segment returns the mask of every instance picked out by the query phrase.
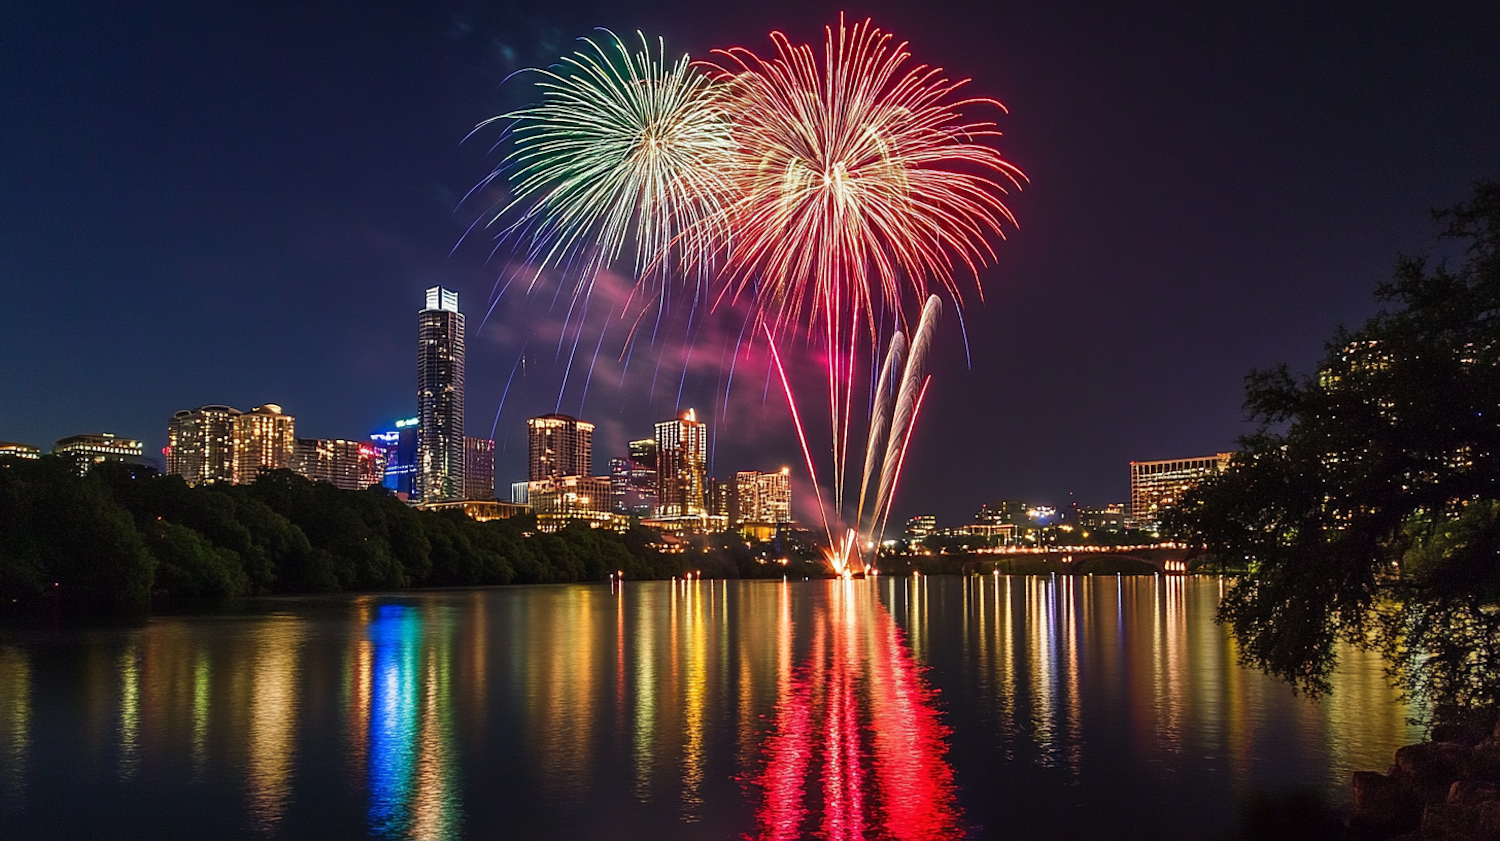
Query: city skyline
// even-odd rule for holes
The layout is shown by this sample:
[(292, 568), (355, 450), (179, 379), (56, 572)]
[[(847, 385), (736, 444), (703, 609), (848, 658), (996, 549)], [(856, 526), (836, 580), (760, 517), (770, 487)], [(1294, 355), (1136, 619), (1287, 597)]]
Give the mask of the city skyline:
[[(562, 318), (549, 301), (514, 298), (488, 310), (497, 275), (485, 236), (459, 242), (477, 212), (459, 199), (495, 162), (484, 142), (459, 143), (474, 123), (526, 97), (524, 86), (499, 83), (514, 68), (547, 63), (595, 25), (662, 32), (670, 48), (700, 53), (776, 23), (807, 39), (838, 10), (771, 6), (715, 12), (670, 2), (617, 9), (584, 3), (527, 16), (486, 9), (324, 7), (310, 12), (172, 9), (152, 20), (102, 5), (88, 15), (57, 9), (9, 9), (1, 31), (11, 122), (1, 130), (13, 163), (1, 166), (0, 275), (17, 297), (0, 323), (0, 353), (33, 362), (0, 372), (0, 439), (39, 446), (79, 431), (109, 430), (161, 451), (163, 417), (210, 400), (247, 408), (276, 400), (298, 416), (298, 436), (355, 438), (409, 415), (410, 301), (417, 290), (441, 284), (472, 300), (468, 427), (482, 439), (496, 430), (497, 477), (517, 477), (526, 452), (520, 420), (555, 410), (595, 420), (600, 453), (621, 454), (643, 426), (693, 404), (713, 427), (709, 474), (760, 464), (799, 464), (786, 408), (757, 372), (738, 371), (725, 408), (717, 341), (685, 359), (672, 329), (653, 347), (664, 363), (611, 367), (557, 394), (571, 356), (542, 331)], [(1033, 180), (1012, 202), (1021, 224), (984, 277), (985, 299), (948, 324), (934, 348), (933, 385), (891, 521), (930, 511), (954, 521), (994, 496), (1107, 504), (1127, 497), (1126, 462), (1224, 452), (1241, 432), (1242, 375), (1284, 361), (1308, 373), (1333, 325), (1365, 317), (1374, 284), (1387, 278), (1396, 252), (1428, 249), (1425, 210), (1451, 204), (1497, 167), (1492, 140), (1500, 126), (1500, 63), (1478, 35), (1497, 24), (1493, 5), (1398, 11), (1355, 19), (1292, 5), (1240, 11), (1165, 6), (1154, 16), (1104, 8), (1084, 16), (1035, 4), (988, 9), (946, 3), (920, 12), (889, 5), (860, 10), (1007, 104), (999, 145)], [(964, 475), (952, 477), (943, 442), (982, 431)], [(267, 45), (221, 32), (280, 30), (273, 63)], [(245, 132), (237, 114), (271, 101), (264, 124)]]

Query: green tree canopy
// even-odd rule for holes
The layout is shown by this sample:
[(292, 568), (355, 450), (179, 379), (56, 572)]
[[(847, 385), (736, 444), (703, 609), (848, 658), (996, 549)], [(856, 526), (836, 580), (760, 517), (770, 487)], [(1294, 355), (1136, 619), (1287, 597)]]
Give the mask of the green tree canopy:
[(1220, 619), (1232, 627), (1245, 661), (1314, 694), (1327, 691), (1340, 640), (1381, 650), (1406, 694), (1440, 712), (1495, 708), (1500, 698), (1500, 366), (1500, 182), (1478, 183), (1471, 201), (1433, 215), (1442, 227), (1439, 243), (1462, 248), (1453, 260), (1401, 256), (1393, 279), (1376, 290), (1386, 308), (1356, 331), (1335, 334), (1316, 373), (1298, 379), (1284, 365), (1247, 376), (1246, 410), (1258, 428), (1247, 436), (1228, 471), (1194, 489), (1166, 519), (1174, 537), (1200, 544), (1239, 576), (1220, 605)]

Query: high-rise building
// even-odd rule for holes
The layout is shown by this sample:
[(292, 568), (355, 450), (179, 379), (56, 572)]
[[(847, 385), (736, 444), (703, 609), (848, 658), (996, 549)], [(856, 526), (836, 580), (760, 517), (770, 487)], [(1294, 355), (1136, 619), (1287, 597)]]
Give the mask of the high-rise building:
[(495, 461), (495, 445), (494, 440), (465, 436), (464, 462), (465, 500), (492, 500), (496, 498), (494, 477)]
[(642, 439), (629, 442), (629, 453), (627, 457), (610, 459), (611, 490), (614, 512), (649, 517), (654, 513), (657, 505), (656, 439)]
[(789, 467), (776, 472), (742, 471), (736, 474), (736, 482), (738, 510), (734, 521), (736, 525), (748, 523), (763, 524), (778, 524), (791, 522), (791, 496)]
[(721, 480), (716, 477), (709, 477), (706, 481), (704, 507), (705, 513), (721, 518), (725, 524), (730, 523), (738, 508), (737, 502), (738, 498), (737, 487), (733, 480)]
[(371, 434), (370, 438), (379, 453), (382, 467), (382, 486), (394, 492), (402, 501), (414, 498), (414, 486), (417, 469), (416, 449), (418, 418), (396, 420), (390, 429)]
[(234, 455), (233, 481), (237, 484), (253, 483), (262, 471), (286, 468), (290, 467), (295, 443), (294, 418), (284, 413), (278, 404), (266, 404), (235, 416), (233, 441)]
[(382, 481), (381, 456), (374, 444), (352, 440), (334, 439), (296, 439), (290, 467), (295, 472), (311, 480), (325, 482), (345, 490), (361, 490)]
[(177, 411), (169, 422), (167, 435), (168, 443), (164, 450), (167, 474), (182, 476), (189, 485), (209, 484), (234, 481), (235, 450), (234, 446), (235, 418), (241, 414), (240, 410), (224, 405), (206, 405), (194, 409)]
[(418, 402), (417, 465), (414, 487), (415, 497), (424, 502), (458, 500), (464, 497), (464, 455), (465, 361), (464, 318), (459, 309), (457, 292), (434, 286), (426, 291), (426, 307), (419, 312), (417, 390)]
[(695, 410), (689, 409), (679, 414), (677, 419), (655, 423), (655, 438), (657, 446), (658, 517), (682, 517), (705, 514), (707, 427), (705, 423), (697, 421)]
[(1220, 472), (1228, 466), (1233, 453), (1220, 453), (1214, 456), (1137, 462), (1130, 462), (1130, 476), (1131, 498), (1130, 519), (1136, 526), (1154, 532), (1159, 526), (1162, 512), (1178, 502), (1184, 493), (1206, 478)]
[(594, 424), (562, 414), (552, 413), (528, 419), (528, 481), (567, 476), (592, 476), (592, 443)]
[(52, 453), (69, 457), (75, 460), (80, 474), (86, 474), (96, 464), (106, 461), (140, 460), (143, 452), (142, 442), (134, 439), (120, 438), (112, 433), (82, 434), (66, 437), (55, 442)]

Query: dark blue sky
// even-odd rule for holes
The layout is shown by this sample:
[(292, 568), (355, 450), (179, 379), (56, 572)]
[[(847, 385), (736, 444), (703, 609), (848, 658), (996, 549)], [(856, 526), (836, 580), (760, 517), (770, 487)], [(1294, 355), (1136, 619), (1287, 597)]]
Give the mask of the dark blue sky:
[[(1500, 175), (1500, 4), (1261, 4), (1230, 11), (1218, 4), (690, 3), (86, 3), (52, 2), (0, 3), (0, 438), (42, 445), (76, 432), (109, 430), (160, 448), (171, 412), (206, 403), (282, 403), (304, 437), (357, 437), (413, 410), (415, 317), (426, 285), (456, 287), (470, 316), (468, 427), (487, 434), (523, 344), (527, 351), (499, 420), (501, 483), (521, 476), (523, 418), (557, 408), (563, 375), (555, 343), (527, 333), (549, 316), (544, 300), (504, 300), (481, 330), (479, 313), (495, 286), (484, 237), (453, 247), (478, 211), (457, 202), (497, 161), (486, 142), (459, 142), (477, 122), (529, 98), (525, 83), (500, 83), (513, 68), (548, 63), (594, 26), (663, 35), (678, 53), (739, 44), (767, 51), (772, 27), (810, 41), (843, 9), (907, 38), (919, 59), (944, 66), (1008, 105), (1001, 148), (1032, 180), (1011, 205), (1022, 223), (983, 278), (987, 300), (965, 312), (969, 353), (952, 318), (939, 335), (932, 388), (896, 511), (966, 519), (981, 501), (1012, 495), (1061, 503), (1123, 501), (1129, 460), (1201, 455), (1229, 448), (1245, 429), (1240, 408), (1244, 373), (1283, 360), (1306, 372), (1337, 323), (1357, 323), (1373, 311), (1372, 286), (1389, 275), (1397, 252), (1431, 247), (1427, 209), (1464, 199), (1473, 180)], [(723, 387), (712, 375), (674, 373), (595, 378), (582, 413), (602, 425), (596, 465), (683, 403), (709, 407)], [(730, 412), (717, 411), (716, 471), (799, 464), (784, 406), (754, 378)], [(576, 413), (583, 392), (570, 385), (560, 407)]]

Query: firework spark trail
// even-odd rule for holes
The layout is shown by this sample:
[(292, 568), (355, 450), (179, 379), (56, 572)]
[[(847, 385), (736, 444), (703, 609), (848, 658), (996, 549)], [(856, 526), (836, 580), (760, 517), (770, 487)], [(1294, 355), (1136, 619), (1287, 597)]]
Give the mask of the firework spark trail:
[(794, 396), (782, 365), (769, 326), (763, 324), (772, 363), (781, 381), (809, 472), (823, 526), (831, 545), (834, 543), (826, 509), (822, 499), (821, 488), (818, 482), (815, 464), (811, 454), (797, 408)]
[(875, 511), (882, 512), (887, 511), (896, 476), (894, 468), (904, 453), (915, 418), (919, 393), (926, 385), (922, 380), (925, 371), (927, 354), (942, 308), (940, 299), (936, 295), (929, 297), (924, 307), (917, 331), (914, 335), (903, 372), (890, 434), (883, 463), (879, 488), (875, 504)]
[(866, 456), (860, 487), (860, 496), (856, 509), (856, 530), (863, 513), (867, 492), (874, 469), (876, 455), (888, 432), (892, 411), (891, 398), (895, 384), (894, 379), (904, 368), (907, 348), (904, 335), (898, 331), (893, 336), (884, 362), (880, 370), (872, 399), (872, 419), (867, 439)]
[(923, 381), (921, 388), (916, 397), (912, 415), (913, 423), (907, 427), (895, 465), (891, 480), (891, 493), (886, 497), (884, 509), (880, 515), (879, 523), (874, 527), (877, 533), (883, 533), (889, 516), (894, 496), (894, 489), (898, 483), (908, 450), (911, 436), (915, 428), (915, 419), (920, 410), (925, 398), (931, 379), (929, 374)]

